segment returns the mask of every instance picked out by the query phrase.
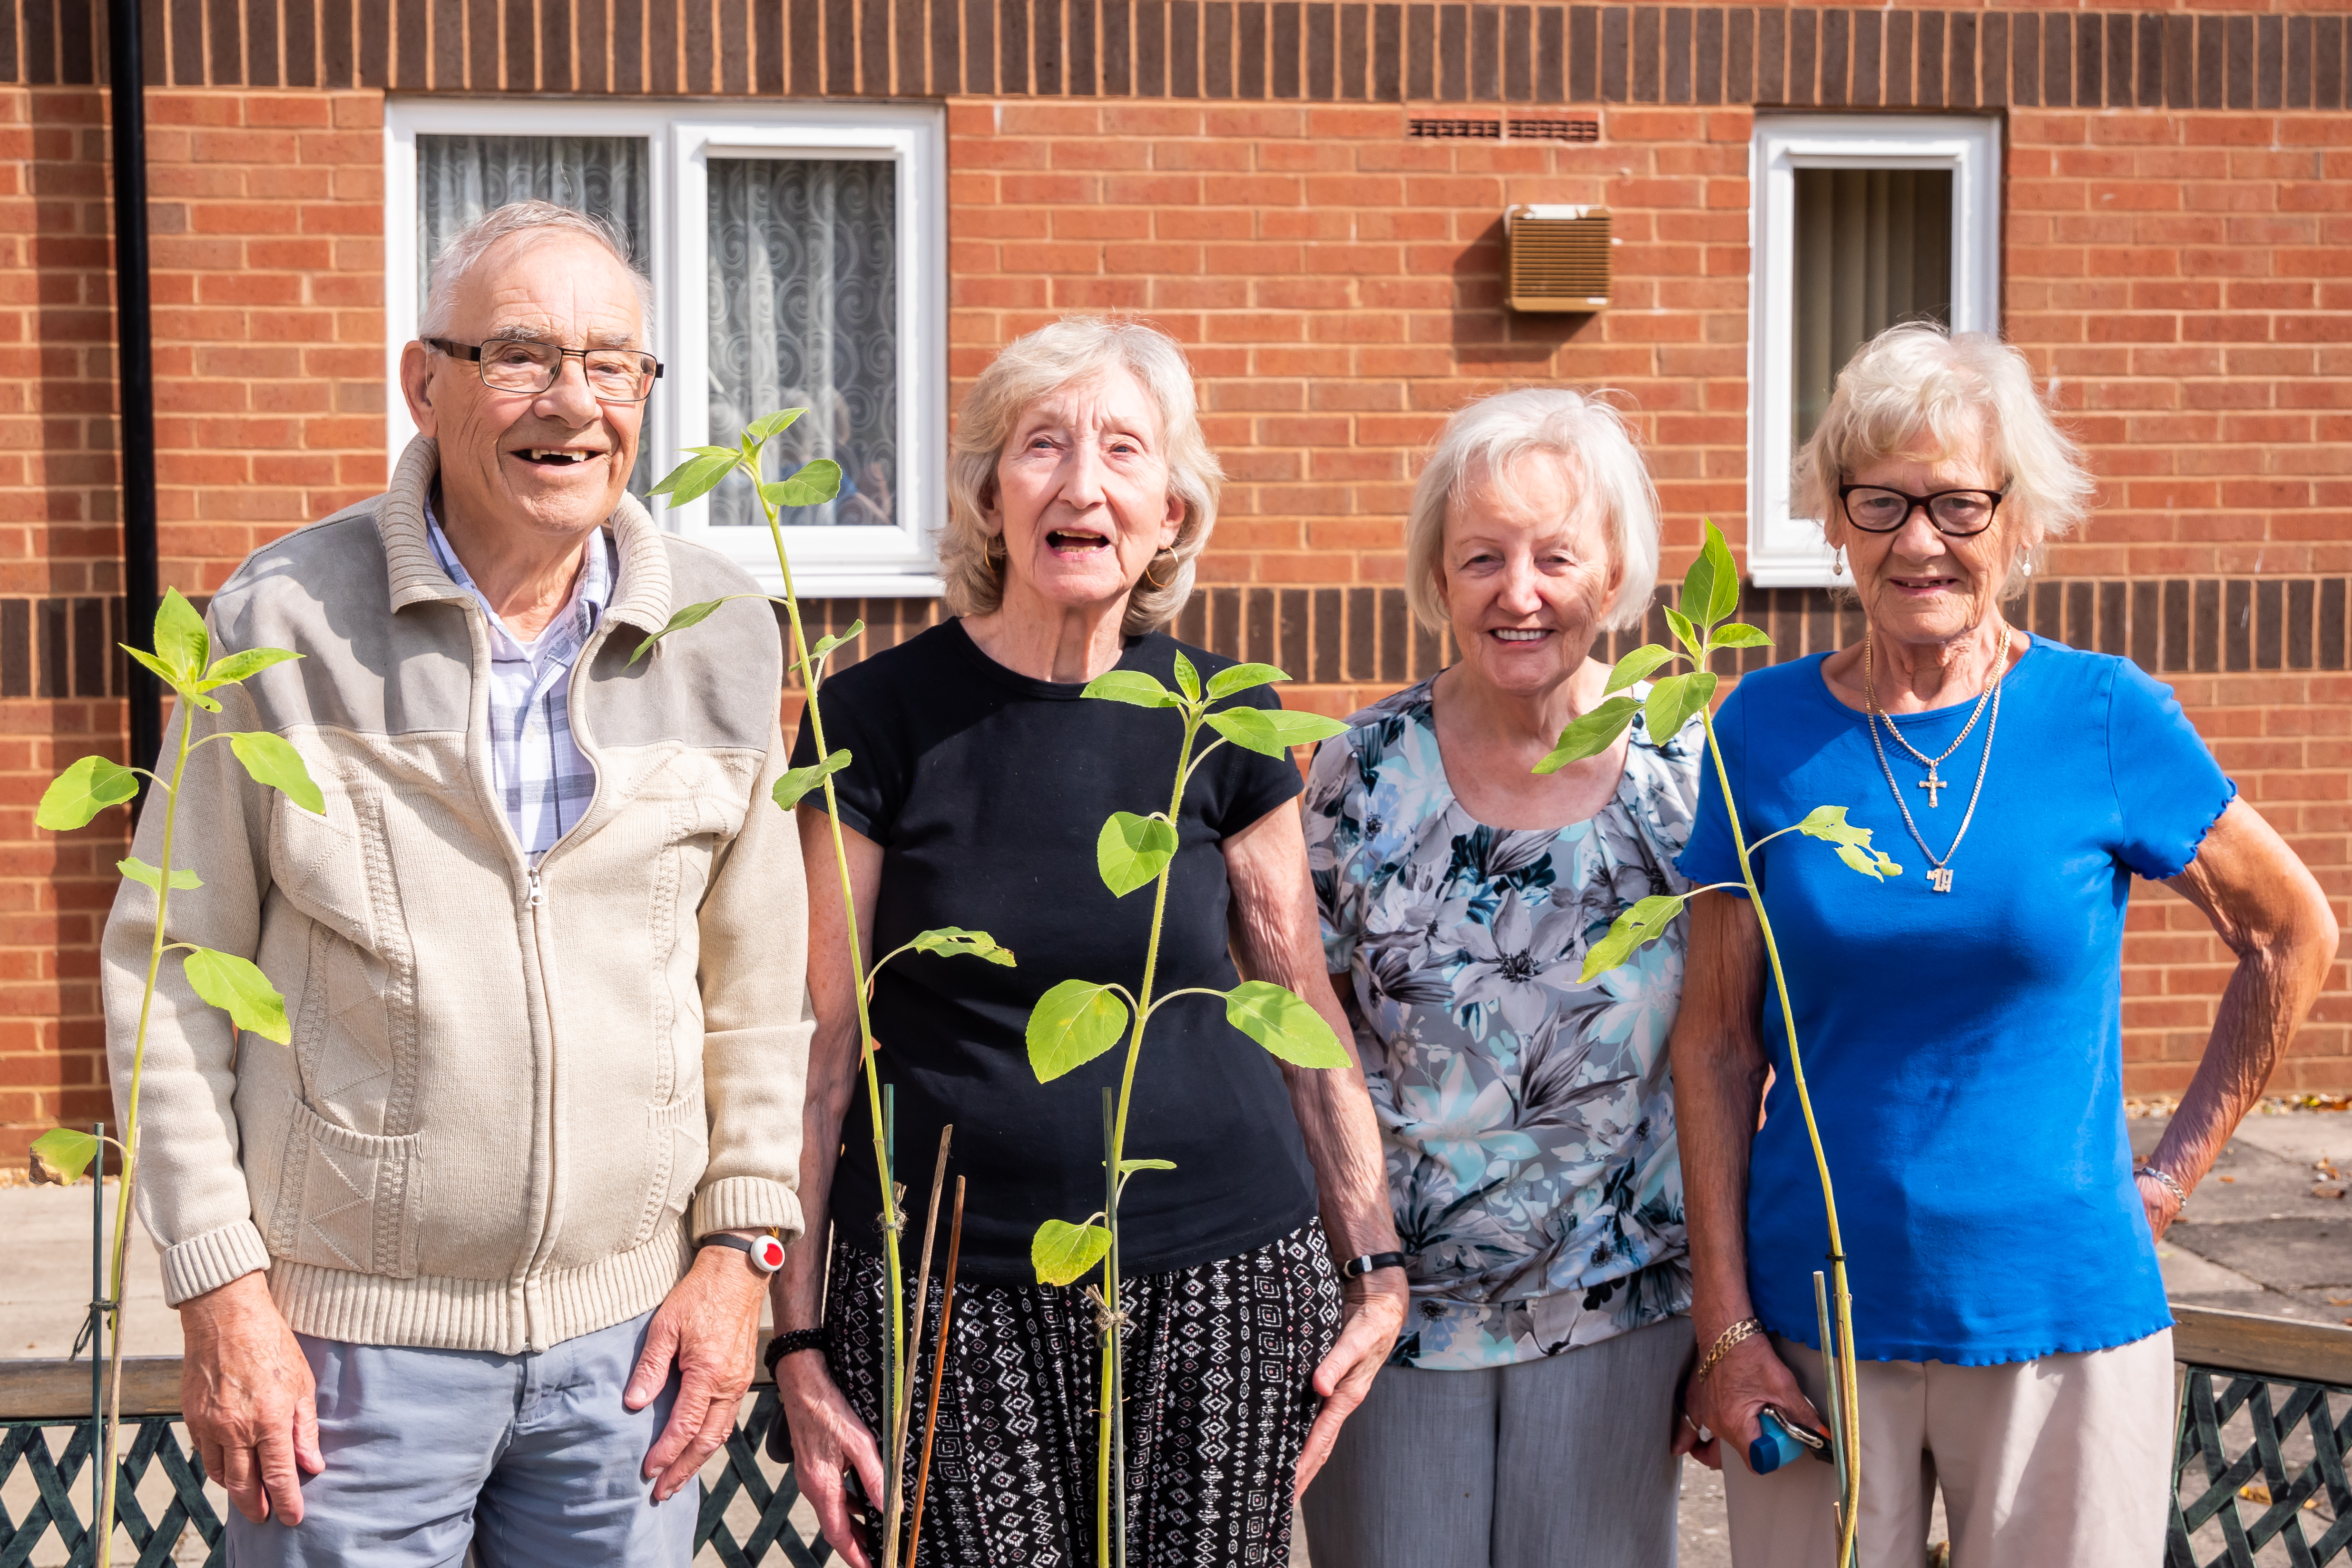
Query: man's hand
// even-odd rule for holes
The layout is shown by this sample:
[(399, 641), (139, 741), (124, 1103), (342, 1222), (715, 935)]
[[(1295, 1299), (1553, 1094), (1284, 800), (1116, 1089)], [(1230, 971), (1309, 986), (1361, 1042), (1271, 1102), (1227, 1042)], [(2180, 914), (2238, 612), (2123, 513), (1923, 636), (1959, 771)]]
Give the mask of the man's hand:
[(1314, 1373), (1313, 1387), (1325, 1401), (1307, 1436), (1297, 1467), (1293, 1497), (1302, 1494), (1330, 1456), (1343, 1422), (1364, 1399), (1375, 1375), (1385, 1363), (1405, 1320), (1409, 1290), (1402, 1268), (1378, 1269), (1355, 1284), (1343, 1306), (1341, 1331), (1334, 1346)]
[(266, 1275), (257, 1271), (181, 1304), (184, 1341), (182, 1412), (206, 1473), (220, 1481), (241, 1514), (257, 1524), (274, 1515), (290, 1527), (303, 1518), (299, 1474), (318, 1474), (325, 1468), (319, 1444), (314, 1377), (298, 1342), (269, 1294)]
[(1818, 1431), (1827, 1432), (1829, 1426), (1804, 1394), (1792, 1371), (1776, 1355), (1767, 1336), (1755, 1334), (1733, 1347), (1703, 1379), (1693, 1382), (1685, 1394), (1686, 1419), (1715, 1434), (1712, 1442), (1696, 1443), (1696, 1433), (1676, 1432), (1675, 1452), (1687, 1451), (1710, 1468), (1723, 1468), (1722, 1446), (1728, 1443), (1744, 1460), (1748, 1445), (1761, 1434), (1760, 1415), (1767, 1404), (1775, 1405)]
[(643, 1473), (653, 1479), (656, 1501), (663, 1501), (694, 1480), (704, 1462), (731, 1433), (742, 1397), (752, 1378), (760, 1311), (767, 1282), (740, 1252), (730, 1247), (706, 1247), (698, 1253), (693, 1267), (654, 1314), (644, 1350), (624, 1394), (624, 1405), (634, 1412), (651, 1403), (666, 1385), (673, 1360), (680, 1372), (681, 1385), (671, 1416), (646, 1458)]

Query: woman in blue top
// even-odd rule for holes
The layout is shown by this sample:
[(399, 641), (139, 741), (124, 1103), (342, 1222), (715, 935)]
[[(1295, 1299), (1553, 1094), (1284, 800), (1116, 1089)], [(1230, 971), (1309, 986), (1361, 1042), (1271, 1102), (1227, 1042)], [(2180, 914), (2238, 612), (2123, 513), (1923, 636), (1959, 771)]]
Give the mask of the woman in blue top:
[[(2080, 517), (2092, 483), (2037, 397), (2023, 357), (1991, 338), (1906, 324), (1858, 351), (1799, 465), (1797, 504), (1843, 553), (1866, 624), (1862, 644), (1747, 675), (1717, 721), (1749, 842), (1824, 805), (1842, 805), (1903, 868), (1883, 884), (1858, 877), (1819, 844), (1790, 835), (1757, 855), (1841, 1214), (1861, 1369), (1863, 1564), (1920, 1563), (1935, 1489), (1944, 1491), (1957, 1568), (2147, 1568), (2164, 1550), (2171, 1435), (2170, 1321), (2154, 1246), (2254, 1099), (2320, 985), (2336, 940), (2329, 908), (2309, 873), (2219, 770), (2168, 689), (2127, 662), (2027, 636), (2001, 616), (2038, 546)], [(1779, 1007), (1768, 1005), (1759, 931), (1739, 895), (1713, 891), (1693, 901), (1685, 996), (1672, 1044), (1700, 1357), (1685, 1407), (1701, 1457), (1714, 1462), (1712, 1432), (1744, 1455), (1768, 1404), (1820, 1430), (1823, 1397), (1811, 1280), (1829, 1249), (1816, 1173), (1791, 1089)], [(2238, 957), (2203, 1062), (2151, 1160), (2133, 1170), (2122, 1107), (2120, 943), (2133, 877), (2164, 881), (2203, 910)], [(1764, 1477), (1724, 1464), (1736, 1568), (1818, 1567), (1834, 1556), (1832, 1468), (1800, 1462)], [(1739, 879), (1712, 770), (1680, 869), (1697, 885)]]

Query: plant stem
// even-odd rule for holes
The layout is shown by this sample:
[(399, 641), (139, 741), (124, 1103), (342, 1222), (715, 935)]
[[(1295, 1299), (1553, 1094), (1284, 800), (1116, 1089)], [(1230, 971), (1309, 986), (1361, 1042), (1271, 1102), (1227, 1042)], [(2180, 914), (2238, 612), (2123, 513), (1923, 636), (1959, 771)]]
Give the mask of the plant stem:
[(1700, 714), (1745, 884), (1767, 953), (1782, 1016), (1794, 1087), (1816, 1165), (1825, 1208), (1838, 1343), (1821, 1348), (1837, 1394), (1838, 1436), (1843, 1457), (1837, 1565), (1845, 1568), (1855, 1552), (1860, 1484), (1860, 1442), (1857, 1377), (1853, 1348), (1851, 1300), (1832, 1181), (1806, 1082), (1790, 997), (1773, 931), (1756, 878), (1710, 710), (1702, 706)]
[(115, 1512), (123, 1350), (123, 1306), (129, 1220), (134, 1201), (140, 1137), (138, 1110), (147, 1034), (163, 952), (175, 838), (177, 797), (189, 753), (193, 713), (183, 710), (172, 782), (166, 786), (164, 828), (154, 926), (142, 1005), (134, 1039), (131, 1074), (122, 1121), (123, 1158), (113, 1234), (109, 1298), (113, 1301), (108, 1405), (104, 1432), (102, 1502), (93, 1527), (100, 1532), (94, 1559), (98, 1568), (110, 1568)]
[[(882, 1114), (881, 1095), (855, 897), (846, 859), (833, 776), (827, 773), (821, 782), (843, 904), (864, 1073), (868, 1098), (875, 1157), (882, 1196), (882, 1230), (889, 1306), (890, 1350), (885, 1368), (883, 1428), (887, 1433), (900, 1430), (899, 1368), (906, 1362), (902, 1263), (898, 1236), (904, 1221), (896, 1196)], [(777, 509), (761, 490), (761, 478), (755, 469), (749, 477), (771, 533), (782, 576), (794, 661), (803, 686), (807, 717), (818, 761), (828, 754), (818, 696), (818, 681), (810, 657)], [(895, 1518), (902, 1480), (902, 1453), (895, 1443), (887, 1463), (885, 1516)], [(893, 1531), (884, 1538), (882, 1568), (897, 1568), (897, 1543)]]
[[(1133, 1024), (1108, 1151), (1109, 1206), (1105, 1220), (1112, 1240), (1104, 1263), (1102, 1402), (1098, 1420), (1098, 1476), (1097, 1563), (1126, 1568), (1124, 1497), (1114, 1493), (1123, 1494), (1123, 1453), (1118, 1453), (1118, 1403), (1122, 1395), (1119, 1275), (1118, 1179), (1135, 1079), (1145, 1030), (1152, 1006), (1152, 989), (1175, 858), (1173, 854), (1156, 879), (1154, 905), (1142, 984), (1137, 994)], [(1202, 722), (1199, 710), (1189, 711), (1167, 817), (1172, 828), (1178, 825), (1192, 747)], [(1117, 1557), (1111, 1555), (1114, 1513), (1117, 1526)]]

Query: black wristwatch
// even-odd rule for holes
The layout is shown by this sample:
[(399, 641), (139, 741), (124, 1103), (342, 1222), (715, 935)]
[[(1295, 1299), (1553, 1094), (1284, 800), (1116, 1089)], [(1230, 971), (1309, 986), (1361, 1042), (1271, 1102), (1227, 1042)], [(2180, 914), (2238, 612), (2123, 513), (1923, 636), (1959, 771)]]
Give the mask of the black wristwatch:
[(1343, 1280), (1351, 1280), (1379, 1269), (1390, 1268), (1403, 1268), (1407, 1263), (1406, 1255), (1397, 1250), (1360, 1256), (1348, 1260), (1340, 1266), (1339, 1273)]

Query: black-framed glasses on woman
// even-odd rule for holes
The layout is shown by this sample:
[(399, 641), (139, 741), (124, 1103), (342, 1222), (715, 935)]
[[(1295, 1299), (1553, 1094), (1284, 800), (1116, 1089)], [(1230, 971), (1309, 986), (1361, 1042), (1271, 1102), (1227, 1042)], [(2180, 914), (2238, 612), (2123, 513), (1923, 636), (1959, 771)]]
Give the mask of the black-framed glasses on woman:
[(1946, 537), (1968, 537), (1980, 532), (1990, 526), (2006, 492), (1975, 489), (1948, 489), (1919, 496), (1885, 487), (1843, 483), (1837, 490), (1848, 521), (1857, 529), (1874, 533), (1891, 533), (1905, 526), (1915, 510), (1924, 511), (1932, 526)]
[(428, 346), (452, 357), (476, 362), (482, 383), (495, 391), (541, 394), (555, 384), (566, 358), (580, 358), (591, 395), (601, 402), (636, 403), (646, 401), (664, 368), (652, 354), (637, 350), (612, 348), (569, 349), (554, 343), (527, 339), (499, 339), (473, 346), (438, 338), (421, 339)]

